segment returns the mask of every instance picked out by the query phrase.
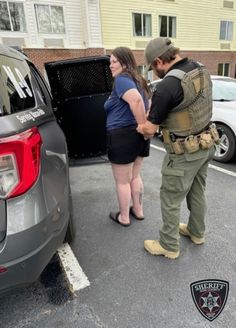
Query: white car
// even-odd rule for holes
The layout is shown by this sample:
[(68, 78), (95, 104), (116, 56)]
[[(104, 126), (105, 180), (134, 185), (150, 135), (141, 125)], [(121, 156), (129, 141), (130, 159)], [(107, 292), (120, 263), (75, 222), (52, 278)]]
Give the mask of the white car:
[[(236, 79), (234, 79), (229, 77), (213, 75), (211, 77), (213, 84), (213, 112), (212, 121), (215, 123), (220, 136), (220, 144), (216, 146), (216, 151), (214, 157), (215, 160), (221, 162), (229, 162), (233, 160), (236, 156)], [(154, 92), (157, 85), (160, 80), (153, 80), (149, 85), (152, 91)]]
[(214, 159), (220, 162), (228, 162), (234, 159), (236, 154), (236, 79), (228, 77), (220, 76), (216, 76), (212, 75), (213, 89), (213, 112), (212, 121), (215, 122), (220, 136), (220, 143), (217, 147), (215, 152)]

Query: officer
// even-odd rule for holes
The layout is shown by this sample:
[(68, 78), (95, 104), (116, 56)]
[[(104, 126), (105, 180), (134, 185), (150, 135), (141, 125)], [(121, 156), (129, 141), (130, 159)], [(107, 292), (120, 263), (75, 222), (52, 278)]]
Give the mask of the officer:
[[(213, 157), (215, 149), (214, 143), (218, 142), (218, 135), (215, 126), (210, 122), (212, 114), (212, 83), (208, 72), (202, 64), (187, 58), (180, 58), (179, 51), (168, 38), (159, 37), (150, 41), (147, 45), (144, 53), (148, 71), (153, 70), (160, 80), (152, 97), (152, 103), (149, 115), (145, 124), (140, 124), (136, 129), (148, 139), (159, 129), (162, 135), (166, 154), (162, 166), (162, 182), (160, 190), (161, 209), (163, 224), (160, 230), (160, 240), (144, 240), (144, 247), (151, 255), (162, 255), (173, 260), (179, 256), (179, 233), (190, 238), (194, 244), (199, 245), (204, 243), (206, 205), (205, 192), (208, 163)], [(186, 197), (189, 213), (188, 224), (180, 223), (180, 214), (181, 204)]]

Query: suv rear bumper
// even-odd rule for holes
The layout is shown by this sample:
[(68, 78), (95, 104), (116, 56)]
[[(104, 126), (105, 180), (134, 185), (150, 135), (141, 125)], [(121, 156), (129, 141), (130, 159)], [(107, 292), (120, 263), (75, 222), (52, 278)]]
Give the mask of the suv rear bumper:
[(29, 253), (8, 263), (1, 263), (0, 266), (6, 267), (7, 271), (3, 273), (0, 273), (0, 294), (5, 292), (10, 289), (31, 283), (38, 279), (38, 278), (54, 254), (56, 249), (62, 244), (65, 237), (69, 218), (64, 223), (60, 230), (50, 234), (50, 237), (41, 245), (37, 248), (33, 250)]

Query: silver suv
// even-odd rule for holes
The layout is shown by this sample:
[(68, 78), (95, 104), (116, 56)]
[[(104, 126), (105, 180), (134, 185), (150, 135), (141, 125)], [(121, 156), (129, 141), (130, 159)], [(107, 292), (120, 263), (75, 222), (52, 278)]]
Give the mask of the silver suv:
[(55, 118), (51, 105), (51, 95), (46, 83), (34, 65), (21, 53), (17, 50), (0, 45), (0, 292), (36, 280), (63, 241), (71, 242), (73, 231), (71, 211), (71, 202), (67, 148), (65, 135)]

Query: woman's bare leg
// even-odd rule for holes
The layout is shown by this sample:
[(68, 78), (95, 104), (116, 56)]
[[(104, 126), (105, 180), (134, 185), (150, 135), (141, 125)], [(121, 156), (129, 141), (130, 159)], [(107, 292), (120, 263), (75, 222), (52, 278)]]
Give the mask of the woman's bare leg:
[(133, 165), (131, 185), (131, 194), (133, 205), (133, 210), (135, 214), (139, 217), (143, 217), (143, 191), (144, 191), (142, 179), (140, 174), (143, 161), (143, 157), (138, 157), (135, 161)]
[(118, 219), (121, 222), (125, 224), (130, 223), (129, 212), (130, 205), (131, 199), (131, 184), (133, 163), (129, 163), (131, 164), (112, 164), (112, 168), (114, 179), (115, 179), (117, 195), (119, 204), (120, 211), (120, 215)]

